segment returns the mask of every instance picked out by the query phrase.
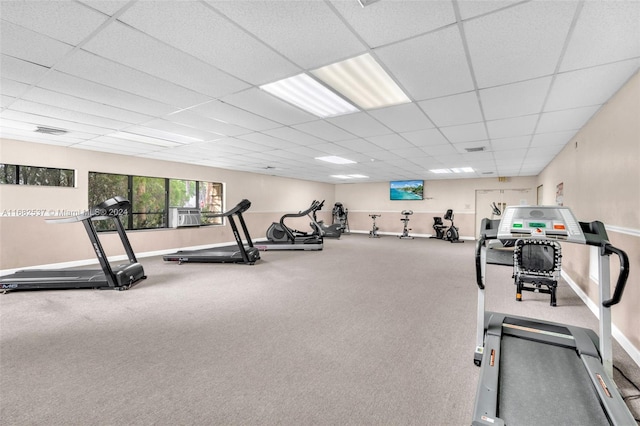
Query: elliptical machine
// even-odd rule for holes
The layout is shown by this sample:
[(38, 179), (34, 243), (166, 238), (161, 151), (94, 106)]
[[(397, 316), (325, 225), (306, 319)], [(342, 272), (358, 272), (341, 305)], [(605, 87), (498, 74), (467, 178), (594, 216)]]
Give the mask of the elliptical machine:
[(397, 236), (401, 239), (414, 239), (414, 237), (409, 235), (409, 230), (410, 232), (411, 228), (408, 228), (409, 216), (413, 214), (413, 210), (404, 210), (400, 213), (406, 216), (400, 220), (405, 223), (404, 224), (403, 230), (401, 235)]
[(380, 229), (377, 226), (375, 221), (377, 217), (379, 217), (382, 215), (378, 215), (374, 214), (375, 215), (369, 215), (373, 220), (372, 229), (369, 233), (369, 238), (379, 238), (380, 236), (377, 231)]

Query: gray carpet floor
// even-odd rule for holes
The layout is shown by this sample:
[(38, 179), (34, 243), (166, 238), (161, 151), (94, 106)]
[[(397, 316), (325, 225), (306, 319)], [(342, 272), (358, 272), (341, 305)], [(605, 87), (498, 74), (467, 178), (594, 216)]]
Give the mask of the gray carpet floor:
[[(323, 252), (267, 251), (256, 265), (164, 263), (160, 257), (140, 259), (149, 278), (126, 292), (86, 290), (19, 292), (0, 295), (0, 422), (4, 425), (470, 425), (479, 369), (473, 365), (477, 290), (474, 273), (474, 242), (456, 244), (430, 239), (401, 240), (390, 235), (375, 240), (353, 233), (338, 240), (326, 240)], [(598, 322), (565, 282), (558, 287), (558, 307), (549, 307), (549, 295), (526, 293), (524, 302), (516, 302), (510, 268), (488, 265), (487, 309), (596, 328)], [(640, 384), (640, 369), (616, 343), (615, 363)], [(625, 395), (635, 392), (618, 374), (615, 379)], [(631, 401), (636, 418), (640, 416), (638, 401)]]

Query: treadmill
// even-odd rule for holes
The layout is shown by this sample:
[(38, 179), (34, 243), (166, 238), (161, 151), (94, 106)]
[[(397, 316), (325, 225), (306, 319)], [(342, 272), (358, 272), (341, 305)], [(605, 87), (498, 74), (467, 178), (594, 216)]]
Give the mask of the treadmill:
[[(578, 222), (569, 208), (558, 206), (517, 206), (506, 208), (500, 222), (483, 219), (481, 236), (476, 245), (476, 270), (478, 291), (477, 341), (473, 362), (481, 368), (474, 408), (472, 426), (516, 424), (575, 424), (586, 425), (595, 424), (632, 425), (636, 423), (613, 381), (610, 308), (621, 300), (629, 272), (628, 259), (625, 252), (611, 245), (602, 222)], [(538, 238), (599, 247), (599, 287), (600, 291), (599, 336), (589, 329), (535, 319), (485, 311), (484, 296), (488, 242), (495, 239), (528, 241), (533, 245)], [(610, 298), (609, 257), (612, 253), (618, 256), (620, 263), (620, 271), (612, 298)]]
[[(163, 256), (164, 261), (173, 261), (179, 264), (191, 262), (192, 263), (242, 263), (252, 265), (261, 258), (258, 249), (254, 247), (242, 214), (250, 208), (251, 203), (248, 199), (243, 199), (233, 208), (226, 212), (208, 215), (205, 217), (225, 217), (229, 220), (237, 245), (217, 247), (195, 250), (184, 250)], [(246, 239), (246, 247), (243, 242), (233, 216), (237, 216)]]
[[(308, 209), (295, 213), (291, 213), (283, 215), (278, 223), (275, 222), (271, 224), (266, 233), (267, 241), (256, 242), (256, 246), (260, 251), (275, 250), (294, 250), (317, 251), (323, 249), (323, 237), (320, 226), (311, 214), (320, 209), (324, 201), (322, 203), (316, 200), (314, 200)], [(307, 233), (289, 228), (285, 223), (285, 219), (306, 216), (311, 219), (311, 225), (314, 232)]]
[[(31, 269), (21, 270), (9, 275), (0, 276), (0, 291), (6, 293), (11, 291), (30, 290), (77, 289), (84, 288), (126, 290), (139, 281), (146, 278), (142, 265), (138, 263), (119, 216), (125, 214), (130, 210), (131, 204), (127, 199), (117, 196), (104, 202), (81, 215), (65, 218), (47, 219), (47, 222), (56, 224), (82, 222), (97, 256), (101, 269), (71, 269), (49, 270)], [(100, 241), (93, 221), (103, 220), (112, 220), (126, 252), (129, 263), (115, 266), (110, 265)]]

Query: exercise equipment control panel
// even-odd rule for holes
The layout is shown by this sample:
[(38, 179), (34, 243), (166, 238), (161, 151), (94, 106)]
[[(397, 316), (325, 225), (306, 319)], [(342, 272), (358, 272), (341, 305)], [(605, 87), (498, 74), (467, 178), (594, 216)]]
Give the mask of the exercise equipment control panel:
[(561, 240), (574, 243), (583, 244), (587, 242), (579, 222), (568, 207), (558, 206), (507, 206), (504, 211), (498, 230), (498, 239), (531, 238), (539, 237), (540, 238)]

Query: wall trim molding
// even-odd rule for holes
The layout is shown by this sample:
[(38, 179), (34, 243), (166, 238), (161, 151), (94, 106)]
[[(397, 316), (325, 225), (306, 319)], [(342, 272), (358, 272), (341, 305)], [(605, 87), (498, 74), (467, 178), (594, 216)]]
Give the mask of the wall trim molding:
[[(640, 367), (640, 350), (634, 346), (632, 342), (628, 340), (624, 334), (612, 323), (612, 335), (637, 365)], [(569, 285), (574, 291), (583, 301), (588, 308), (589, 308), (596, 318), (599, 318), (599, 312), (598, 305), (589, 298), (586, 294), (571, 278), (565, 271), (561, 271), (561, 276)]]

